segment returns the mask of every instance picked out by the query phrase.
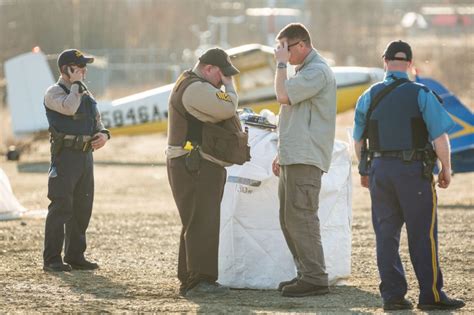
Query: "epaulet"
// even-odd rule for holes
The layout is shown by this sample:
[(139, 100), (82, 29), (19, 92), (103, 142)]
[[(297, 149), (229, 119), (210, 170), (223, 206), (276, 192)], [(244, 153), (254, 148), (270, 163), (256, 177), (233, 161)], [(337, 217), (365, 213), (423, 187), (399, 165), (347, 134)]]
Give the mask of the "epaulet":
[(444, 102), (442, 98), (433, 90), (429, 88), (425, 85), (421, 83), (417, 82), (412, 82), (417, 85), (421, 88), (427, 93), (432, 92), (433, 94), (442, 105)]
[(421, 88), (426, 92), (428, 92), (431, 90), (423, 84), (415, 81), (412, 81), (412, 83)]

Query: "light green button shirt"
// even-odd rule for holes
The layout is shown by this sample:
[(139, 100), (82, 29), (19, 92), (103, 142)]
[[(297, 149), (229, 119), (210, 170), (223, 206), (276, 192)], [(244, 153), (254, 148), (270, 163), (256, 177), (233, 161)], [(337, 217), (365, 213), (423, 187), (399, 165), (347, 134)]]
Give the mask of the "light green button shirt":
[(285, 82), (288, 95), (291, 105), (282, 105), (280, 109), (279, 128), (279, 143), (278, 148), (280, 165), (302, 164), (313, 165), (327, 173), (330, 165), (335, 135), (336, 103), (336, 82), (332, 70), (324, 59), (314, 48), (307, 56), (302, 64), (296, 68), (296, 74)]

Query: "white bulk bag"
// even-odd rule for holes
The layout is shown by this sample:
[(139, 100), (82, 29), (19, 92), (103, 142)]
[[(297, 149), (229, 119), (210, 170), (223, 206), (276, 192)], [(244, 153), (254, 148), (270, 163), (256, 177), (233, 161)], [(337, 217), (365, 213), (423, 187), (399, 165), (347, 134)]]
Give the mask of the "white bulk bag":
[[(227, 181), (221, 206), (221, 215), (219, 257), (219, 283), (234, 288), (273, 289), (277, 287), (279, 282), (294, 278), (296, 274), (294, 263), (281, 230), (279, 220), (278, 178), (273, 175), (271, 167), (277, 151), (277, 133), (267, 130), (249, 126), (249, 142), (252, 159), (243, 165), (235, 165), (227, 168)], [(319, 214), (326, 265), (330, 284), (340, 283), (350, 276), (351, 252), (351, 162), (347, 143), (336, 141), (334, 147), (330, 171), (322, 176), (322, 188), (320, 194)]]

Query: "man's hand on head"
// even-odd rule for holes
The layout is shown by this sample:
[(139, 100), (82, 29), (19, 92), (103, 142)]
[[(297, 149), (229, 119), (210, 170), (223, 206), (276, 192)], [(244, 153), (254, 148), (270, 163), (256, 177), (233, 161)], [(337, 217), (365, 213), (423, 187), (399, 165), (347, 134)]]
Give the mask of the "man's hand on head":
[(220, 73), (222, 84), (227, 85), (231, 84), (233, 83), (232, 78), (231, 76), (226, 76), (222, 73), (221, 69), (220, 71), (219, 69)]
[(274, 49), (275, 58), (278, 64), (279, 63), (288, 63), (290, 57), (290, 53), (288, 49), (288, 45), (286, 40), (278, 44), (276, 49)]
[(68, 75), (71, 82), (80, 81), (82, 81), (84, 77), (84, 75), (82, 71), (78, 68), (75, 68), (71, 66), (68, 66), (67, 69)]

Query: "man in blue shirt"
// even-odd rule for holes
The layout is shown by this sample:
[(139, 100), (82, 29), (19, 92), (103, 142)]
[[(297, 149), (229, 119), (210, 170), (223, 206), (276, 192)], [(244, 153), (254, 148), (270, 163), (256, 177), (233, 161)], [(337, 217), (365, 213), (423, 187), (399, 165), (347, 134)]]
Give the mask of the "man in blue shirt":
[[(400, 231), (405, 222), (411, 260), (419, 283), (420, 291), (418, 308), (423, 310), (440, 309), (456, 309), (465, 306), (463, 301), (449, 298), (442, 290), (443, 284), (443, 277), (439, 266), (437, 232), (437, 199), (430, 161), (429, 156), (437, 156), (441, 163), (441, 168), (438, 177), (438, 186), (444, 189), (449, 186), (451, 179), (450, 148), (447, 133), (455, 124), (442, 106), (436, 95), (423, 85), (409, 81), (407, 71), (411, 67), (412, 53), (410, 46), (403, 41), (394, 41), (388, 45), (383, 55), (386, 74), (384, 81), (373, 85), (359, 99), (356, 107), (353, 136), (358, 159), (361, 160), (361, 150), (368, 153), (370, 164), (367, 172), (361, 172), (361, 186), (369, 188), (372, 202), (372, 220), (376, 237), (377, 263), (381, 280), (380, 287), (384, 310), (411, 309), (413, 304), (404, 297), (407, 291), (407, 284), (399, 253)], [(383, 93), (388, 91), (391, 87), (395, 87), (381, 98)], [(366, 150), (366, 139), (368, 139), (368, 150)], [(377, 99), (375, 106), (370, 104)]]

